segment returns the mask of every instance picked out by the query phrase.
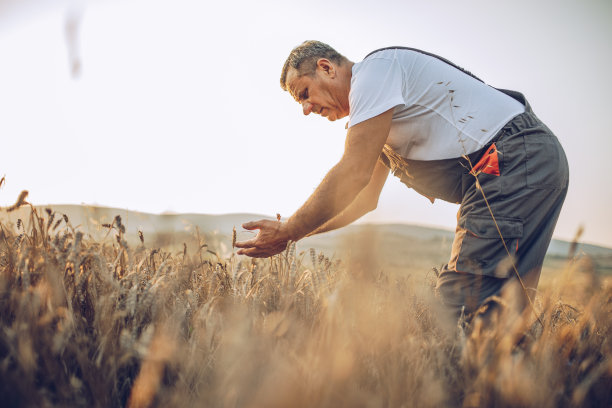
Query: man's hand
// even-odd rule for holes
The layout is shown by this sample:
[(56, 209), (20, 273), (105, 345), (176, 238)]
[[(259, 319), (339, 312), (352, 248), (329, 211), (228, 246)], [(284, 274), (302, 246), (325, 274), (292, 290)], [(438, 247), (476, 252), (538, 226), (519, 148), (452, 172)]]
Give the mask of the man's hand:
[(243, 248), (237, 252), (240, 255), (245, 255), (262, 258), (271, 256), (279, 253), (285, 250), (290, 239), (290, 235), (286, 223), (276, 221), (262, 220), (245, 223), (241, 226), (245, 229), (250, 230), (260, 229), (256, 237), (246, 241), (236, 242), (236, 247)]

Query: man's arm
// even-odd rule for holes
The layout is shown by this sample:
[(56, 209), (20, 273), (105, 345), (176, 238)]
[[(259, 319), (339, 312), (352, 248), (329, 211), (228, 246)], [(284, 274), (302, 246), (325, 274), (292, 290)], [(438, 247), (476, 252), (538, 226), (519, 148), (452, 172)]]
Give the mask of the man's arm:
[(338, 164), (332, 168), (308, 200), (287, 222), (291, 240), (297, 241), (337, 215), (351, 203), (365, 186), (369, 183), (381, 152), (389, 133), (393, 109), (382, 114), (361, 123), (349, 129), (347, 136), (344, 155)]
[(362, 189), (353, 202), (350, 203), (342, 212), (307, 235), (309, 236), (337, 229), (345, 226), (351, 223), (367, 213), (376, 209), (381, 192), (390, 170), (379, 160), (376, 165), (370, 181), (366, 187)]
[(259, 257), (266, 257), (282, 251), (290, 240), (296, 241), (302, 238), (336, 216), (354, 200), (362, 189), (369, 183), (390, 129), (393, 108), (381, 114), (350, 128), (347, 134), (344, 154), (339, 163), (330, 170), (315, 191), (302, 207), (285, 223), (263, 220), (243, 224), (244, 229), (260, 229), (256, 237), (247, 241), (236, 243), (236, 247), (243, 248), (237, 253)]

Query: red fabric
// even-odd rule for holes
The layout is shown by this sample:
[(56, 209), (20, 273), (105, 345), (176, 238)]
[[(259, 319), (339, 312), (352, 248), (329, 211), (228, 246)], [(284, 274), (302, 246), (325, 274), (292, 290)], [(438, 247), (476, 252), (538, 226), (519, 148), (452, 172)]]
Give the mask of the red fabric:
[(495, 144), (492, 144), (487, 151), (477, 163), (473, 167), (470, 174), (475, 175), (482, 173), (498, 176), (500, 176), (498, 156), (497, 150)]

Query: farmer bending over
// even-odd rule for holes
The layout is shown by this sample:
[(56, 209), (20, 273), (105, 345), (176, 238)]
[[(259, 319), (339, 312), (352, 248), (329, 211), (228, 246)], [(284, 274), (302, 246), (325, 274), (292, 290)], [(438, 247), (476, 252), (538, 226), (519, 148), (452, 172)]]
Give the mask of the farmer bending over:
[(448, 264), (443, 267), (437, 282), (437, 290), (444, 303), (456, 312), (464, 308), (469, 314), (491, 296), (499, 294), (505, 283), (520, 276), (527, 289), (536, 289), (546, 252), (566, 194), (568, 185), (568, 164), (561, 145), (554, 135), (535, 115), (522, 94), (490, 87), (471, 74), (442, 58), (422, 51), (400, 47), (386, 48), (372, 52), (361, 62), (353, 63), (326, 44), (316, 41), (307, 41), (292, 50), (283, 67), (280, 83), (301, 106), (305, 115), (315, 113), (333, 120), (349, 117), (345, 148), (342, 158), (328, 173), (305, 204), (285, 222), (263, 220), (246, 223), (243, 228), (260, 230), (255, 238), (235, 244), (242, 249), (237, 253), (255, 257), (266, 257), (282, 252), (290, 241), (343, 227), (376, 208), (379, 196), (390, 170), (405, 184), (433, 202), (438, 199), (460, 204), (456, 231)]

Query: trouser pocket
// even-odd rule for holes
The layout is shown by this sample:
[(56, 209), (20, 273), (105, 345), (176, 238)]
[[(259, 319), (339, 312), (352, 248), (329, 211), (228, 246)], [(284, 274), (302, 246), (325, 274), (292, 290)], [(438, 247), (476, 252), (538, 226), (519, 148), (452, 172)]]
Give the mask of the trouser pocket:
[(538, 135), (538, 137), (525, 138), (526, 159), (526, 178), (527, 186), (531, 188), (548, 189), (557, 189), (566, 188), (568, 184), (568, 166), (564, 151), (556, 137), (552, 135)]
[(520, 219), (504, 217), (497, 217), (494, 221), (491, 216), (483, 215), (465, 215), (459, 219), (450, 260), (449, 267), (459, 272), (465, 272), (485, 275), (500, 278), (508, 278), (512, 275), (514, 258), (518, 249), (519, 241), (523, 234), (523, 223)]

